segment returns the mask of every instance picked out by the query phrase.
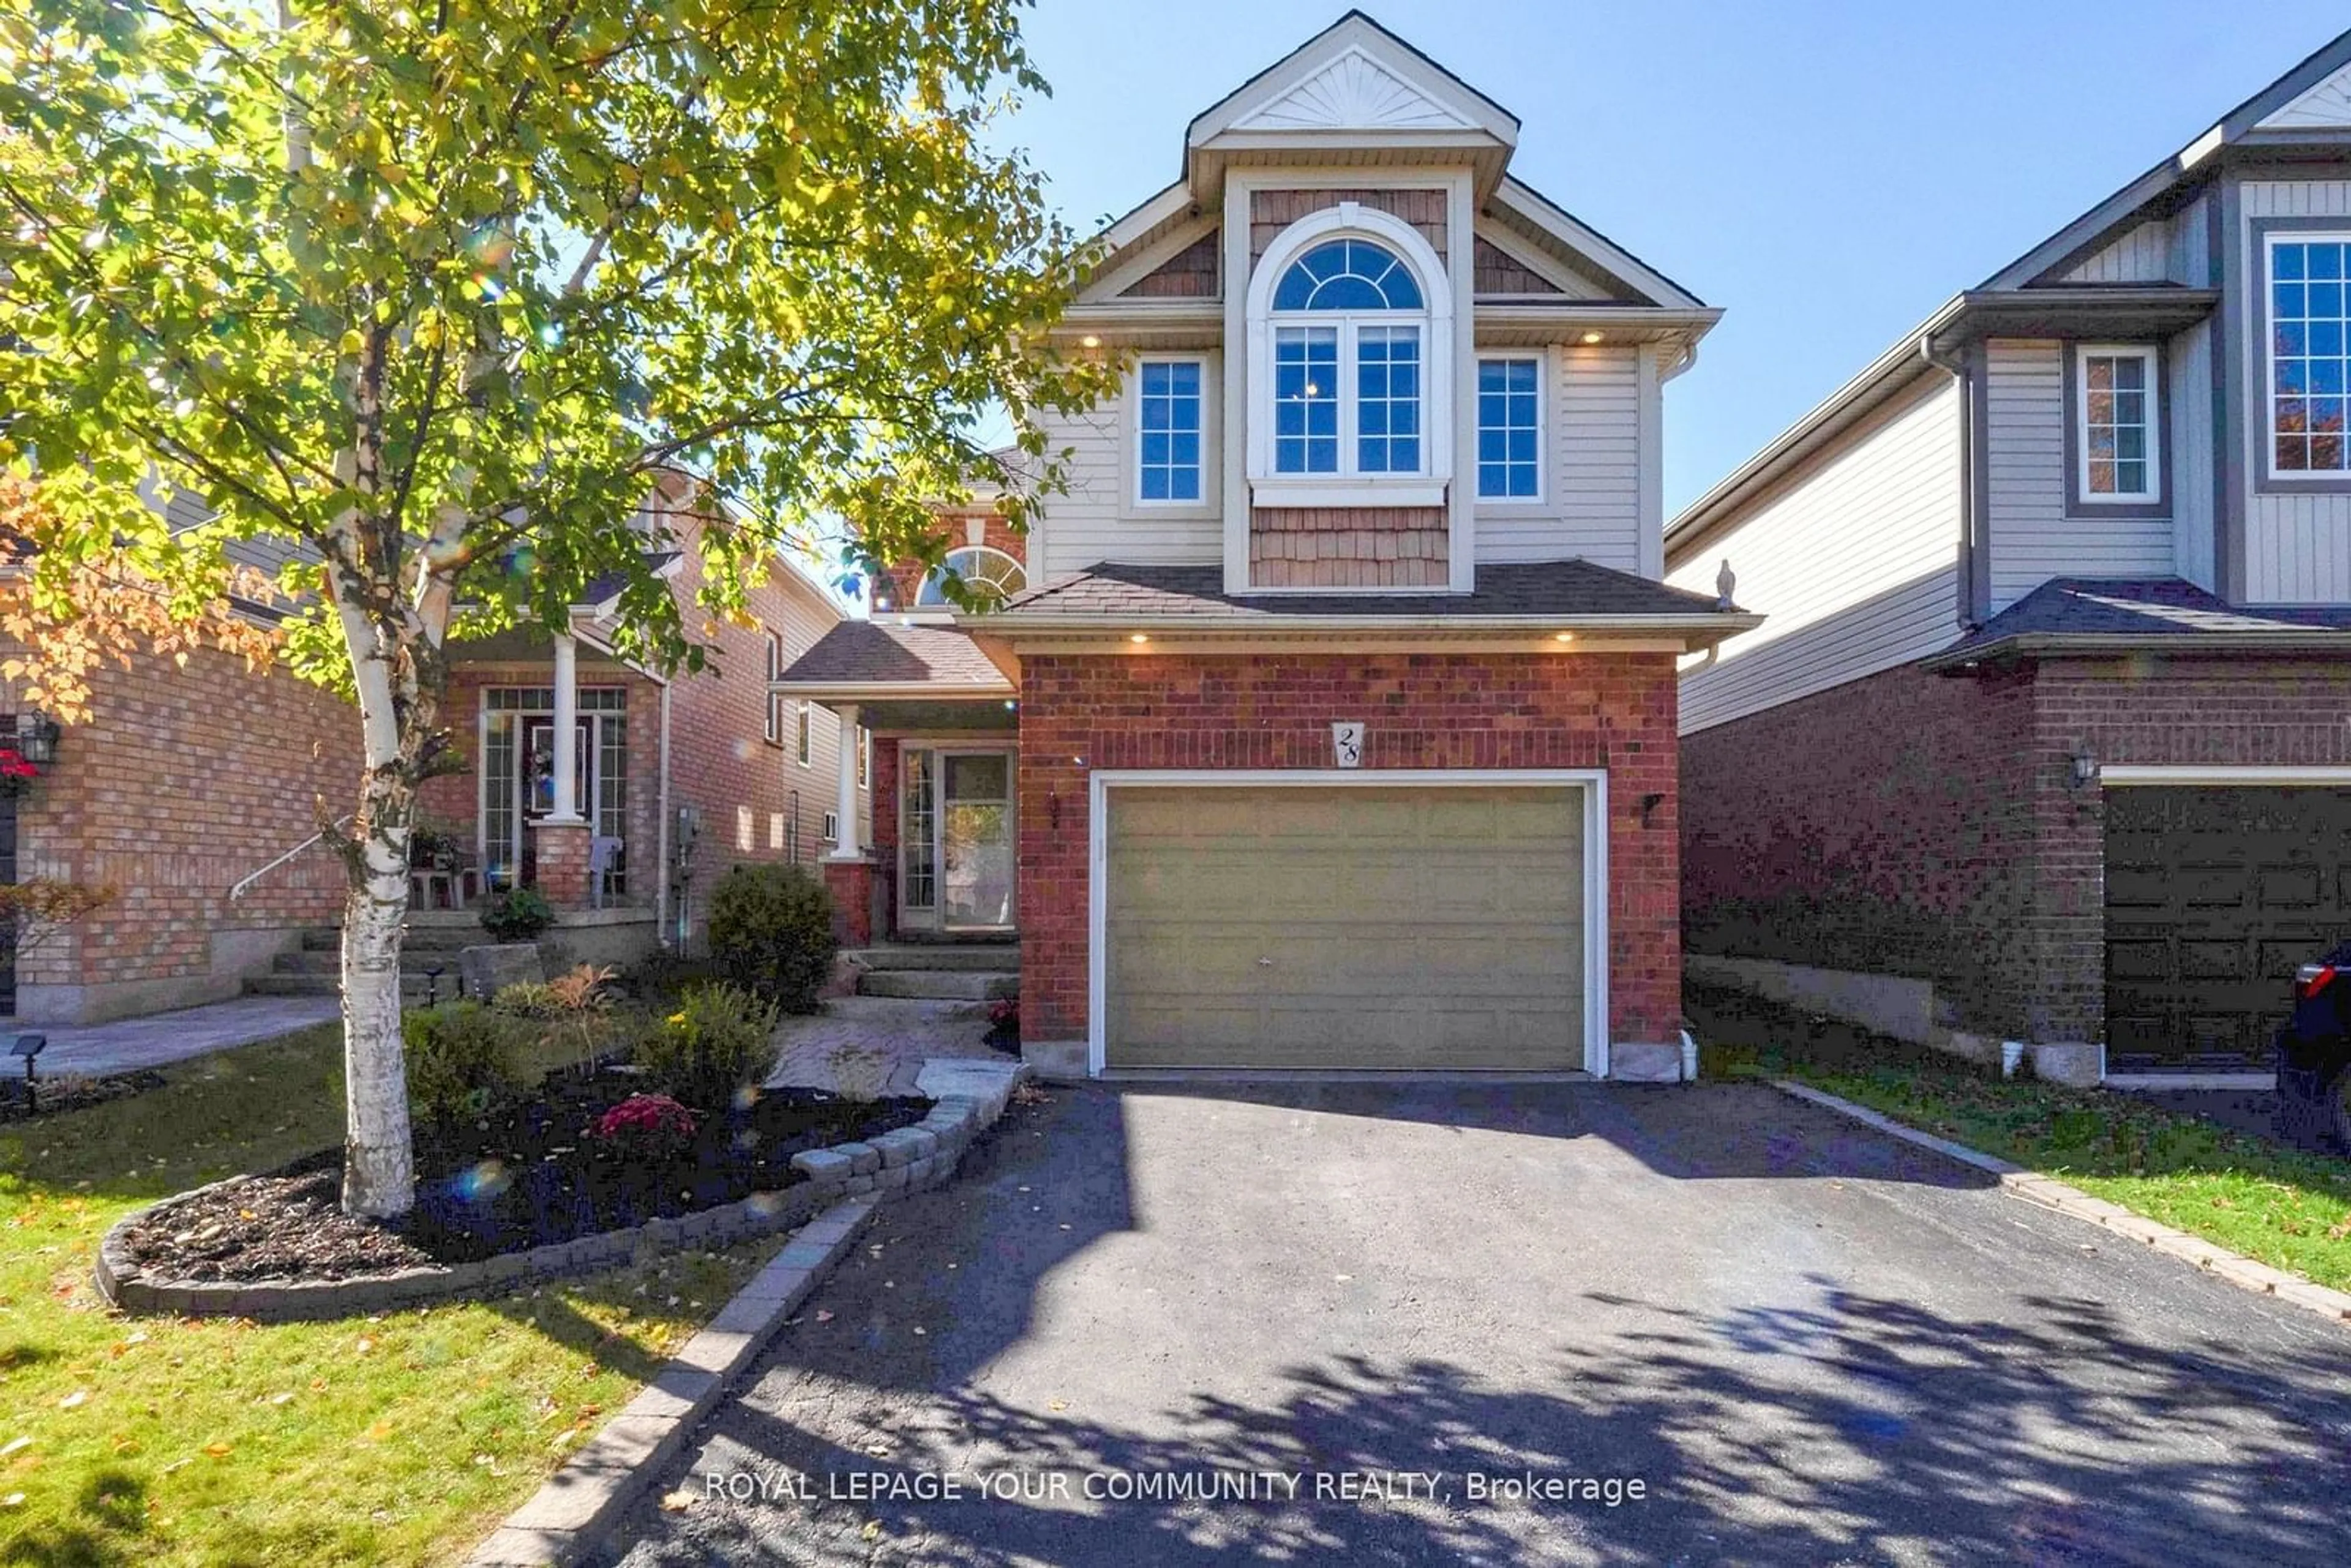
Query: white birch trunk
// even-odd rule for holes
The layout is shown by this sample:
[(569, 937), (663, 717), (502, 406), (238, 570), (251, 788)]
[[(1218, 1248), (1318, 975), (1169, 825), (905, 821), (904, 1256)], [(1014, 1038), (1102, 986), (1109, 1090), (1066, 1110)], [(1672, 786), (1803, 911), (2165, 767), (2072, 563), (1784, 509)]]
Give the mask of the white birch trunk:
[(401, 954), (409, 889), (407, 841), (413, 790), (401, 779), (398, 751), (380, 756), (375, 742), (380, 725), (365, 710), (374, 699), (388, 715), (391, 705), (390, 685), (380, 664), (361, 666), (360, 695), (369, 738), (366, 779), (355, 828), (340, 959), (348, 1110), (342, 1206), (348, 1213), (381, 1218), (401, 1216), (413, 1204), (414, 1177), (401, 1020)]

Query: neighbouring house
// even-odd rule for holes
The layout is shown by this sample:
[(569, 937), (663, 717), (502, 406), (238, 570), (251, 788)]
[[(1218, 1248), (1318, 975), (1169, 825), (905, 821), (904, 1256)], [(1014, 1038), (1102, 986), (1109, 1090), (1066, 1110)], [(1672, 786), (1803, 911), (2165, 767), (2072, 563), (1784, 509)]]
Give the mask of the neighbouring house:
[(1057, 1076), (1158, 1069), (1459, 1069), (1673, 1077), (1681, 1060), (1675, 661), (1755, 622), (1715, 596), (1662, 584), (1661, 395), (1719, 313), (1509, 174), (1518, 119), (1353, 12), (1204, 111), (1185, 132), (1181, 178), (1121, 220), (1057, 338), (1125, 366), (1121, 396), (1045, 434), (1073, 456), (1071, 486), (1019, 538), (982, 507), (947, 518), (950, 570), (1002, 599), (980, 612), (949, 609), (942, 578), (884, 577), (869, 617), (835, 626), (776, 685), (875, 734), (873, 840), (841, 842), (826, 863), (858, 940), (1016, 942), (1024, 1055)]
[(1771, 618), (1762, 630), (1687, 670), (1682, 684), (1684, 912), (1692, 975), (1777, 991), (1917, 1039), (1988, 1055), (2007, 1040), (2032, 1046), (2048, 1072), (2083, 1080), (2108, 1071), (2262, 1067), (2297, 965), (2351, 932), (2351, 33), (2235, 108), (2196, 140), (1935, 314), (1674, 520), (1666, 533), (1669, 581), (1699, 588), (1725, 581)]
[[(419, 867), (410, 935), (434, 927), (444, 948), (479, 935), (479, 901), (507, 886), (537, 886), (558, 910), (550, 944), (574, 957), (614, 962), (697, 941), (712, 884), (736, 862), (791, 860), (813, 865), (838, 838), (862, 835), (867, 763), (851, 738), (849, 830), (838, 823), (841, 731), (832, 716), (773, 694), (771, 679), (843, 620), (844, 610), (809, 570), (780, 557), (747, 603), (751, 625), (713, 624), (695, 608), (686, 622), (712, 656), (704, 674), (664, 675), (613, 655), (614, 604), (591, 587), (566, 637), (517, 632), (453, 646), (445, 715), (460, 771), (427, 781), (421, 816), (444, 844), (439, 867)], [(18, 797), (0, 797), (0, 881), (44, 875), (118, 888), (120, 902), (0, 969), (0, 1011), (24, 1021), (89, 1022), (212, 1001), (250, 991), (331, 993), (345, 884), (341, 863), (317, 841), (320, 810), (340, 821), (360, 777), (357, 716), (346, 701), (277, 668), (256, 674), (224, 653), (195, 653), (183, 668), (155, 658), (95, 672), (91, 722), (65, 730), (54, 763)], [(697, 490), (684, 475), (663, 474), (633, 519), (683, 605), (699, 588)], [(274, 571), (279, 561), (264, 541), (235, 547), (239, 558)], [(556, 736), (574, 733), (569, 773), (556, 767)], [(157, 501), (198, 521), (193, 497)]]

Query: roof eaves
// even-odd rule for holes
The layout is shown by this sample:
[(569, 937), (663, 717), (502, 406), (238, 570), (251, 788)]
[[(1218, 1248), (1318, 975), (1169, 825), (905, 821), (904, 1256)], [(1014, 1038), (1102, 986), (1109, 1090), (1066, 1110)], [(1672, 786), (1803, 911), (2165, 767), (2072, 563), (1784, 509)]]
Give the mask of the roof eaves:
[(1980, 664), (2030, 657), (2082, 657), (2113, 653), (2162, 652), (2181, 654), (2222, 651), (2321, 651), (2339, 653), (2351, 649), (2351, 631), (2314, 627), (2250, 631), (2192, 631), (2153, 632), (2022, 632), (1974, 642), (1964, 642), (1920, 661), (1923, 668), (1943, 674)]
[(1656, 300), (1659, 305), (1677, 305), (1691, 308), (1708, 308), (1698, 296), (1581, 219), (1517, 175), (1505, 175), (1495, 197), (1573, 249), (1587, 253), (1591, 261), (1614, 274), (1621, 269), (1638, 276), (1619, 276), (1619, 281), (1654, 296), (1662, 292), (1678, 298)]
[(1842, 431), (1882, 399), (1916, 376), (1935, 368), (1925, 356), (1923, 346), (1963, 308), (1964, 296), (1954, 296), (1813, 409), (1804, 413), (1741, 465), (1724, 476), (1669, 522), (1665, 531), (1669, 558), (1677, 540), (1687, 549), (1701, 540), (1719, 514), (1745, 498)]

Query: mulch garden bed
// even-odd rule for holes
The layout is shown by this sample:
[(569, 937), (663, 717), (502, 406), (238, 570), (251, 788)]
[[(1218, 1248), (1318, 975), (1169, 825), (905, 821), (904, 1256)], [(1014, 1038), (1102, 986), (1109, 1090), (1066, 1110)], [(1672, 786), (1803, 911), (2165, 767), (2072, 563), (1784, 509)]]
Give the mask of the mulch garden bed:
[(918, 1097), (858, 1102), (804, 1088), (766, 1090), (715, 1113), (696, 1111), (693, 1134), (652, 1141), (596, 1136), (593, 1123), (640, 1086), (630, 1075), (607, 1069), (588, 1077), (570, 1071), (552, 1073), (533, 1097), (478, 1121), (416, 1130), (417, 1203), (396, 1225), (360, 1219), (340, 1211), (340, 1150), (321, 1151), (271, 1174), (239, 1178), (156, 1206), (125, 1231), (126, 1247), (144, 1272), (189, 1281), (336, 1280), (418, 1267), (469, 1262), (717, 1207), (805, 1179), (789, 1163), (801, 1151), (868, 1139), (922, 1120), (931, 1103)]

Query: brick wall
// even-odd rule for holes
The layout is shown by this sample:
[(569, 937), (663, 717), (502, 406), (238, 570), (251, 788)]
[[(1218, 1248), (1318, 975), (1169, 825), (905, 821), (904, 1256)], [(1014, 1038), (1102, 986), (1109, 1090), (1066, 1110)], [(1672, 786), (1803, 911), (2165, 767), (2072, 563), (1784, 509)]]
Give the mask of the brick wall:
[(256, 676), (232, 656), (199, 650), (183, 665), (144, 657), (127, 671), (108, 664), (92, 672), (92, 721), (66, 729), (57, 763), (19, 800), (19, 876), (46, 875), (120, 888), (119, 903), (25, 956), (19, 977), (25, 1015), (56, 1020), (111, 1016), (235, 995), (241, 968), (266, 967), (267, 955), (305, 925), (339, 923), (346, 883), (341, 862), (316, 847), (271, 873), (235, 904), (226, 895), (233, 884), (318, 831), (320, 801), (329, 818), (341, 816), (354, 801), (360, 770), (358, 718), (348, 703), (279, 669)]
[(2040, 1040), (2097, 1040), (2104, 1035), (2104, 809), (2099, 790), (2070, 786), (2074, 756), (2137, 765), (2351, 763), (2351, 668), (2321, 661), (2175, 660), (2064, 661), (1959, 677), (1895, 669), (1682, 738), (1683, 904), (1688, 949), (1933, 980), (1955, 1026)]
[[(941, 513), (938, 520), (946, 536), (948, 550), (978, 545), (1002, 551), (1026, 566), (1028, 536), (1013, 529), (1001, 516), (992, 512)], [(917, 563), (901, 562), (884, 572), (872, 585), (869, 597), (877, 608), (912, 609), (927, 570)]]
[[(1287, 653), (1221, 656), (1034, 654), (1023, 660), (1019, 794), (1023, 1034), (1039, 1042), (1082, 1039), (1088, 1029), (1088, 777), (1092, 768), (1324, 768), (1331, 766), (1330, 722), (1360, 717), (1369, 727), (1365, 768), (1546, 768), (1604, 767), (1609, 770), (1610, 986), (1613, 1038), (1621, 1040), (1670, 1040), (1680, 1018), (1675, 674), (1669, 654)], [(1644, 826), (1642, 801), (1650, 793), (1660, 798)]]

